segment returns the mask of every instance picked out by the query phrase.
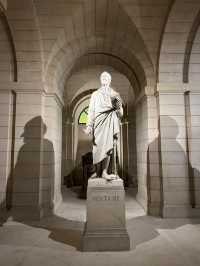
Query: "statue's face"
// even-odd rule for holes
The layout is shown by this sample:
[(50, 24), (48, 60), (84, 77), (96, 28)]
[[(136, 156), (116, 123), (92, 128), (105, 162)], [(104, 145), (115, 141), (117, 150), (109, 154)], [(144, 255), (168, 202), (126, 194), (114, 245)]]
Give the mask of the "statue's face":
[(106, 86), (110, 85), (111, 81), (110, 77), (107, 75), (102, 75), (100, 79), (101, 80), (101, 84), (104, 86)]

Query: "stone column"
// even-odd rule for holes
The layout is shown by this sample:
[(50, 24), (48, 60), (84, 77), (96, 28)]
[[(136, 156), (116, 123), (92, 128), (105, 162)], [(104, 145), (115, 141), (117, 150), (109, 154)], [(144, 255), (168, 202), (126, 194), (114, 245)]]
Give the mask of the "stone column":
[(147, 210), (147, 185), (146, 181), (147, 167), (147, 158), (148, 138), (148, 134), (147, 127), (148, 129), (147, 112), (147, 99), (148, 98), (144, 97), (137, 103), (136, 108), (136, 134), (137, 156), (137, 163), (138, 185), (138, 189), (137, 198), (138, 202), (142, 205), (145, 210), (146, 212)]
[(68, 185), (73, 185), (73, 171), (75, 163), (74, 162), (74, 122), (69, 119), (68, 119), (65, 124), (66, 128), (66, 137), (65, 135), (66, 141), (66, 147), (65, 145), (66, 153), (66, 161), (65, 159), (66, 166), (66, 170), (65, 175), (67, 178), (68, 179), (64, 181), (67, 182)]
[(8, 202), (7, 195), (8, 189), (7, 184), (8, 186), (8, 180), (11, 174), (11, 170), (13, 167), (14, 163), (13, 136), (14, 133), (13, 128), (14, 130), (15, 110), (12, 109), (15, 108), (15, 95), (9, 90), (0, 90), (0, 133), (1, 131), (0, 138), (0, 218), (5, 218), (6, 214), (6, 207), (9, 203)]
[(45, 129), (42, 117), (42, 93), (39, 91), (35, 91), (18, 89), (16, 92), (16, 116), (15, 133), (14, 160), (15, 162), (13, 170), (13, 176), (9, 176), (9, 184), (12, 188), (9, 196), (11, 199), (11, 212), (10, 214), (14, 220), (29, 219), (38, 219), (42, 216), (44, 211), (41, 203), (40, 205), (41, 188), (42, 165), (41, 163), (43, 155), (42, 152), (42, 142)]
[(59, 98), (54, 94), (49, 94), (45, 93), (47, 94), (43, 94), (43, 110), (42, 114), (44, 123), (45, 123), (46, 129), (45, 135), (42, 136), (43, 145), (42, 148), (43, 152), (42, 163), (41, 161), (42, 167), (42, 181), (46, 180), (46, 186), (41, 188), (41, 195), (43, 195), (43, 199), (41, 200), (42, 204), (48, 208), (49, 206), (53, 208), (53, 211), (55, 211), (62, 201), (61, 188), (61, 174), (62, 152), (62, 111), (63, 105)]
[[(0, 141), (1, 154), (0, 159), (1, 187), (0, 185), (1, 205), (5, 210), (5, 217), (12, 216), (14, 220), (39, 219), (43, 216), (51, 214), (61, 201), (61, 145), (62, 111), (62, 107), (54, 95), (48, 96), (40, 91), (27, 90), (23, 89), (17, 89), (14, 95), (11, 90), (5, 91), (0, 91), (1, 95), (0, 100), (0, 124), (2, 127)], [(5, 208), (7, 205), (7, 212)]]
[(187, 132), (186, 130), (187, 138), (187, 143), (188, 165), (189, 184), (190, 194), (190, 203), (193, 209), (193, 213), (197, 213), (199, 208), (200, 209), (200, 178), (200, 108), (199, 110), (200, 102), (200, 92), (189, 91), (185, 94), (186, 114), (186, 118)]
[[(163, 183), (163, 217), (194, 217), (199, 215), (199, 210), (195, 209), (191, 200), (193, 198), (195, 191), (191, 186), (193, 182), (190, 169), (195, 166), (195, 162), (196, 158), (195, 153), (191, 153), (188, 149), (190, 141), (195, 139), (194, 134), (197, 132), (195, 126), (194, 127), (190, 125), (192, 120), (197, 121), (195, 116), (198, 112), (199, 106), (197, 109), (193, 103), (199, 98), (193, 97), (186, 101), (184, 94), (184, 88), (180, 86), (181, 87), (168, 87), (168, 89), (160, 88), (159, 95), (160, 117), (160, 135), (161, 141), (160, 145), (162, 166), (162, 172), (161, 172)], [(189, 108), (191, 111), (190, 115), (188, 112)], [(190, 131), (191, 135), (187, 133)], [(190, 123), (188, 119), (191, 119)]]
[(120, 126), (121, 126), (121, 134), (120, 138), (121, 146), (120, 144), (121, 152), (121, 168), (122, 166), (121, 173), (123, 178), (125, 182), (125, 185), (128, 185), (129, 183), (128, 169), (129, 165), (129, 155), (128, 138), (128, 125), (129, 125), (127, 121), (123, 121)]
[[(0, 112), (0, 122), (2, 127), (0, 144), (1, 148), (1, 177), (2, 185), (0, 186), (1, 190), (1, 206), (4, 206), (5, 213), (5, 218), (11, 216), (16, 220), (30, 218), (39, 218), (41, 215), (41, 209), (39, 205), (39, 183), (41, 168), (40, 162), (41, 156), (41, 140), (40, 136), (42, 131), (41, 118), (41, 93), (25, 91), (21, 90), (13, 92), (9, 87), (7, 91), (0, 90), (0, 101), (1, 99)], [(16, 84), (10, 84), (14, 87)]]
[(135, 119), (136, 113), (135, 108), (132, 108), (132, 112), (131, 112), (129, 117), (128, 132), (128, 154), (129, 161), (128, 168), (129, 184), (134, 185), (132, 186), (137, 187), (137, 156), (136, 137), (136, 123)]
[(147, 186), (148, 208), (148, 214), (156, 216), (162, 216), (162, 180), (160, 174), (160, 163), (161, 165), (159, 149), (160, 137), (158, 131), (159, 118), (158, 117), (158, 106), (157, 97), (153, 95), (147, 96), (147, 100), (148, 112), (147, 111), (148, 141), (147, 152), (146, 156), (147, 160)]
[(146, 95), (137, 103), (136, 114), (136, 126), (137, 160), (138, 188), (137, 199), (144, 208), (148, 214), (155, 215), (160, 215), (161, 193), (159, 173), (158, 143), (158, 120), (157, 105), (156, 96), (152, 95)]

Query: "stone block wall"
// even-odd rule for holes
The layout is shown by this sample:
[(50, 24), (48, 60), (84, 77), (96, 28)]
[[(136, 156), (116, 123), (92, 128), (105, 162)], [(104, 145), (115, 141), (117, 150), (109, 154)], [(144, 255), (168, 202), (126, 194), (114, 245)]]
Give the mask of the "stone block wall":
[(200, 152), (199, 145), (199, 130), (200, 126), (199, 119), (199, 94), (193, 92), (184, 94), (184, 92), (180, 90), (176, 92), (168, 92), (160, 91), (157, 97), (153, 96), (144, 97), (137, 105), (136, 114), (137, 164), (138, 188), (137, 198), (149, 215), (153, 215), (167, 217), (195, 217), (199, 216), (199, 196), (200, 184), (199, 179), (200, 175), (199, 156)]
[(188, 156), (189, 172), (188, 170), (189, 176), (189, 185), (190, 189), (192, 192), (190, 198), (190, 202), (192, 206), (192, 207), (197, 209), (200, 208), (200, 153), (200, 112), (199, 108), (200, 104), (200, 94), (197, 92), (190, 92), (185, 96), (186, 98), (185, 102), (186, 104), (186, 111), (187, 133), (187, 138)]
[(11, 92), (5, 90), (5, 91), (1, 90), (3, 91), (0, 91), (0, 141), (0, 203), (1, 209), (5, 208), (6, 204), (6, 196), (7, 182), (9, 177), (11, 165), (11, 159), (12, 137), (12, 130), (13, 108), (13, 96)]
[(147, 212), (147, 182), (146, 178), (147, 174), (147, 159), (148, 137), (148, 130), (147, 109), (147, 100), (144, 96), (137, 105), (136, 110), (136, 133), (137, 155), (137, 170), (138, 184), (138, 188), (137, 199), (139, 202), (144, 208)]
[[(45, 193), (47, 193), (49, 199), (52, 204), (53, 209), (55, 210), (61, 202), (62, 199), (61, 194), (61, 174), (62, 152), (62, 106), (58, 99), (55, 96), (45, 95), (43, 97), (43, 116), (44, 122), (47, 128), (47, 130), (44, 136), (43, 147), (43, 161), (42, 176), (48, 185), (48, 187), (44, 188)], [(44, 195), (44, 193), (41, 194)]]
[[(193, 172), (198, 176), (198, 153), (194, 152), (193, 147), (191, 150), (191, 144), (196, 140), (195, 135), (198, 131), (198, 121), (195, 127), (194, 121), (198, 115), (198, 108), (195, 108), (194, 97), (185, 96), (183, 92), (169, 93), (159, 92), (160, 112), (160, 123), (161, 145), (162, 168), (163, 190), (163, 217), (183, 217), (198, 216), (199, 211), (195, 206), (194, 201), (199, 201), (197, 194), (198, 186), (198, 177), (195, 179)], [(197, 162), (197, 168), (195, 168), (195, 162)], [(196, 136), (198, 140), (198, 134)], [(198, 145), (196, 147), (198, 151)]]
[[(10, 123), (7, 127), (9, 134), (9, 139), (7, 151), (7, 158), (11, 158), (6, 163), (7, 173), (4, 177), (6, 184), (4, 187), (4, 205), (8, 210), (12, 210), (12, 214), (13, 218), (18, 219), (22, 217), (31, 218), (39, 218), (41, 215), (41, 209), (39, 203), (40, 188), (39, 185), (41, 169), (40, 167), (41, 153), (41, 138), (42, 130), (41, 107), (41, 94), (19, 91), (10, 99), (14, 99), (13, 104), (12, 112), (6, 112), (10, 117)], [(1, 163), (3, 161), (1, 157)], [(8, 103), (6, 106), (9, 107)]]
[(137, 183), (137, 160), (136, 143), (136, 129), (135, 122), (132, 122), (132, 121), (128, 123), (128, 172), (129, 182), (132, 183), (133, 183), (134, 187)]
[(128, 176), (128, 180), (129, 184), (135, 186), (133, 187), (137, 187), (137, 156), (136, 137), (136, 109), (134, 105), (130, 103), (129, 103), (128, 107), (128, 111), (127, 132), (127, 138), (128, 162), (127, 168)]
[(147, 183), (148, 205), (148, 214), (158, 216), (160, 216), (162, 211), (162, 177), (160, 171), (160, 167), (161, 162), (160, 155), (160, 137), (158, 128), (159, 124), (158, 113), (158, 100), (156, 96), (147, 96), (147, 103), (148, 107), (147, 112), (148, 139), (147, 155)]
[(41, 217), (42, 213), (42, 207), (39, 202), (40, 192), (40, 188), (41, 166), (40, 167), (42, 153), (41, 152), (41, 148), (43, 129), (43, 125), (41, 116), (42, 106), (42, 96), (40, 92), (23, 92), (18, 91), (16, 95), (16, 116), (15, 133), (14, 158), (15, 162), (13, 172), (13, 176), (10, 182), (13, 188), (11, 192), (12, 204), (12, 209), (14, 213), (14, 217), (19, 218), (26, 216), (27, 218), (32, 217)]
[(0, 82), (4, 82), (13, 81), (14, 77), (14, 60), (11, 41), (7, 27), (6, 21), (4, 16), (1, 12), (0, 15)]
[[(58, 99), (53, 95), (49, 96), (40, 92), (22, 91), (18, 90), (15, 95), (11, 92), (1, 91), (0, 118), (1, 131), (0, 142), (0, 180), (1, 184), (0, 188), (1, 210), (4, 210), (4, 214), (11, 216), (15, 219), (37, 219), (43, 216), (51, 214), (56, 208), (62, 200), (61, 193), (61, 161), (62, 121), (62, 106)], [(6, 209), (11, 212), (5, 212)]]
[(137, 105), (136, 114), (136, 132), (137, 154), (137, 167), (138, 187), (138, 191), (137, 198), (144, 208), (148, 214), (155, 215), (160, 215), (161, 209), (161, 182), (159, 172), (160, 159), (159, 156), (159, 146), (158, 123), (157, 100), (156, 96), (144, 96)]

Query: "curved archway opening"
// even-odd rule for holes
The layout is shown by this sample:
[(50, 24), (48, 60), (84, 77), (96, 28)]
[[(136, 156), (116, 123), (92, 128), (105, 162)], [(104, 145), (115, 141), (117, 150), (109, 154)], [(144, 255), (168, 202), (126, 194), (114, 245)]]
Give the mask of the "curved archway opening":
[[(89, 92), (99, 87), (99, 80), (96, 80), (88, 74), (88, 70), (99, 66), (104, 70), (112, 67), (112, 74), (115, 71), (121, 74), (129, 82), (129, 86), (128, 90), (132, 96), (128, 94), (125, 114), (130, 114), (126, 118), (122, 132), (124, 136), (132, 136), (132, 139), (136, 139), (136, 108), (136, 104), (140, 102), (149, 90), (153, 93), (155, 90), (155, 71), (144, 41), (141, 35), (133, 22), (121, 6), (118, 1), (109, 1), (109, 7), (108, 20), (105, 24), (106, 17), (100, 15), (99, 22), (103, 27), (100, 32), (93, 19), (94, 24), (85, 25), (78, 31), (68, 36), (65, 33), (57, 39), (49, 53), (45, 68), (45, 79), (47, 91), (52, 93), (56, 93), (65, 101), (65, 122), (68, 133), (63, 136), (67, 138), (65, 145), (64, 153), (67, 154), (64, 170), (65, 174), (70, 175), (73, 171), (76, 176), (80, 175), (81, 170), (76, 174), (76, 168), (74, 164), (80, 165), (80, 157), (76, 163), (77, 148), (75, 143), (78, 143), (78, 134), (74, 138), (76, 123), (73, 115), (75, 112), (73, 107), (77, 107), (83, 96)], [(129, 145), (127, 138), (122, 141), (124, 150), (128, 151), (123, 158), (123, 173), (127, 178), (127, 183), (135, 178), (129, 178), (129, 173), (133, 174), (139, 168), (144, 166), (141, 164), (137, 164), (136, 145)], [(145, 106), (141, 111), (145, 113), (137, 122), (142, 131), (147, 131), (149, 121), (145, 120), (145, 127), (140, 120), (147, 116), (147, 109)], [(141, 177), (140, 180), (141, 185), (140, 194), (145, 195), (143, 200), (146, 209), (147, 205), (147, 189)], [(80, 25), (81, 17), (80, 10), (76, 9), (76, 16), (73, 21), (74, 25)], [(94, 5), (85, 18), (87, 20), (93, 13), (97, 11)], [(141, 135), (145, 138), (142, 141), (146, 143), (148, 141), (144, 133)], [(71, 21), (66, 21), (65, 26), (70, 25)], [(120, 82), (116, 82), (116, 88), (120, 87)], [(69, 177), (69, 181), (73, 183), (73, 179)], [(114, 8), (117, 12), (112, 14)], [(96, 71), (95, 78), (99, 76)], [(86, 15), (84, 10), (82, 15)]]
[(18, 75), (17, 66), (16, 52), (12, 34), (11, 31), (3, 6), (2, 7), (0, 2), (0, 30), (1, 40), (0, 59), (1, 70), (0, 71), (0, 77), (1, 81), (5, 82), (6, 81), (12, 81), (17, 82)]
[(133, 217), (143, 215), (146, 213), (136, 200), (136, 195), (138, 191), (137, 170), (136, 132), (135, 122), (136, 115), (134, 90), (130, 82), (125, 75), (116, 70), (112, 66), (104, 65), (86, 65), (86, 67), (80, 65), (72, 73), (65, 86), (65, 105), (66, 109), (65, 122), (66, 130), (63, 137), (65, 140), (65, 179), (64, 177), (65, 183), (69, 190), (67, 193), (73, 197), (76, 193), (76, 196), (86, 198), (87, 179), (84, 175), (84, 169), (83, 162), (84, 156), (92, 152), (92, 142), (91, 137), (88, 136), (82, 131), (86, 125), (79, 123), (81, 113), (88, 107), (91, 95), (94, 91), (100, 87), (100, 73), (105, 70), (110, 72), (112, 76), (112, 87), (119, 92), (123, 100), (124, 106), (124, 118), (120, 126), (120, 139), (118, 148), (119, 168), (120, 176), (123, 178), (127, 193), (127, 204), (131, 206), (130, 212), (126, 213), (128, 217)]

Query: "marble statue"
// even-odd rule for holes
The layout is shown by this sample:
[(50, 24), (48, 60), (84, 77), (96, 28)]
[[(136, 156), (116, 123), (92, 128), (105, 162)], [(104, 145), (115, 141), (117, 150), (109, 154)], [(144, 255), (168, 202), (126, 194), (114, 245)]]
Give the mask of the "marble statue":
[[(116, 159), (117, 142), (119, 138), (120, 126), (120, 119), (122, 118), (123, 114), (122, 100), (119, 94), (110, 86), (111, 82), (111, 75), (107, 72), (103, 72), (100, 77), (101, 87), (96, 91), (92, 95), (90, 101), (88, 113), (88, 119), (85, 130), (85, 133), (93, 136), (93, 164), (97, 165), (101, 164), (102, 170), (101, 177), (109, 181), (115, 179), (119, 178), (117, 174)], [(112, 173), (108, 174), (108, 169), (110, 162), (112, 153), (114, 157), (114, 165), (112, 168)], [(96, 172), (91, 178), (99, 177)]]

